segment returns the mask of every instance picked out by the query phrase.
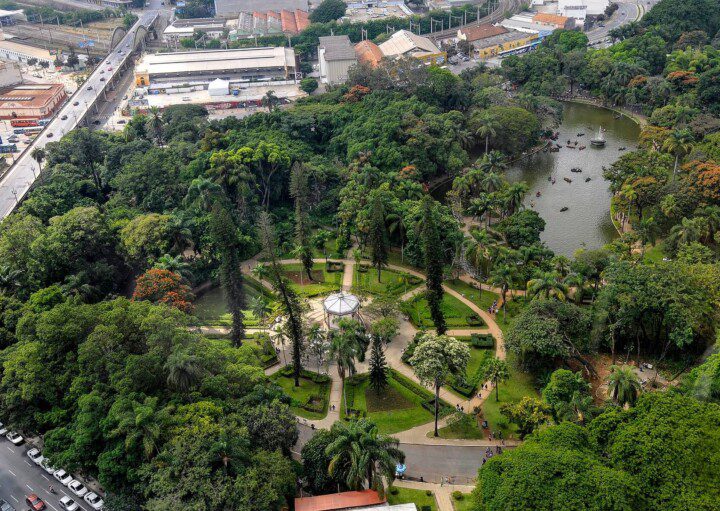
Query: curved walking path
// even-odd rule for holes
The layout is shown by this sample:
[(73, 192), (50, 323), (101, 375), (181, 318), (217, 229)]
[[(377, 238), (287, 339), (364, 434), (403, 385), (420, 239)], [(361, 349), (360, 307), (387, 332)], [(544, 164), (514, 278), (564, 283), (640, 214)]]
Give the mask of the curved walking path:
[[(487, 326), (482, 328), (453, 329), (446, 331), (447, 335), (491, 334), (495, 339), (496, 356), (501, 359), (505, 359), (506, 355), (502, 331), (495, 321), (493, 316), (460, 293), (443, 284), (444, 291), (457, 299), (469, 308), (483, 320)], [(423, 386), (410, 366), (402, 362), (402, 354), (419, 331), (404, 317), (400, 322), (399, 334), (386, 346), (385, 355), (388, 366), (419, 385)], [(499, 441), (448, 439), (436, 438), (431, 436), (434, 429), (434, 421), (427, 423), (393, 435), (402, 443), (409, 444), (470, 446), (498, 445)], [(298, 418), (300, 423), (313, 426), (317, 429), (328, 429), (339, 419), (342, 402), (342, 383), (337, 374), (337, 365), (331, 361), (327, 366), (327, 372), (332, 381), (328, 406), (328, 414), (323, 419), (313, 420)], [(484, 401), (492, 392), (492, 382), (486, 382), (486, 390), (481, 384), (478, 393), (469, 399), (463, 398), (444, 387), (440, 389), (440, 398), (452, 406), (460, 407), (468, 413), (482, 406)], [(327, 259), (331, 262), (343, 263), (344, 267), (342, 290), (351, 291), (353, 284), (355, 261), (351, 256), (352, 248), (344, 259)], [(415, 276), (423, 280), (427, 277), (422, 273), (410, 267), (394, 264), (387, 264), (387, 269)], [(467, 275), (459, 277), (466, 283), (500, 294), (500, 290), (481, 283)], [(322, 320), (321, 301), (312, 299), (310, 317), (317, 321)], [(399, 301), (406, 301), (425, 291), (425, 287), (420, 285), (399, 297)], [(258, 256), (243, 262), (243, 269), (249, 272), (260, 263)], [(300, 259), (280, 259), (279, 264), (301, 264)], [(281, 363), (265, 370), (269, 376), (282, 368)], [(357, 372), (362, 373), (368, 370), (367, 362), (357, 364)], [(289, 359), (289, 353), (282, 353), (290, 347), (281, 347), (281, 359)], [(313, 263), (325, 263), (325, 258), (314, 258)], [(272, 290), (271, 283), (261, 280), (262, 285)], [(439, 428), (446, 424), (446, 418), (439, 421)], [(505, 444), (512, 445), (512, 441)]]

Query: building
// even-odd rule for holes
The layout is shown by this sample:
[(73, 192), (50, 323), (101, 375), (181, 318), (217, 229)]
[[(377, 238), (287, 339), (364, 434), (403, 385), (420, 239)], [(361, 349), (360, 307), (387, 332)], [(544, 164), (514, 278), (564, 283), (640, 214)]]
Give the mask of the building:
[(345, 82), (348, 77), (349, 68), (357, 63), (357, 59), (354, 48), (347, 35), (340, 36), (327, 36), (319, 38), (318, 54), (320, 67), (320, 78), (322, 83), (332, 85)]
[(503, 34), (509, 32), (505, 27), (493, 25), (488, 23), (489, 24), (483, 24), (463, 27), (457, 31), (457, 40), (466, 41), (472, 44), (483, 39)]
[(240, 13), (237, 19), (227, 20), (227, 27), (231, 29), (229, 33), (229, 39), (234, 40), (242, 38), (279, 34), (296, 35), (309, 26), (310, 23), (308, 13), (302, 10), (296, 10), (292, 11), (284, 9), (279, 12), (271, 11), (260, 12), (256, 11), (251, 13), (244, 12)]
[(535, 13), (529, 12), (523, 12), (503, 20), (500, 24), (507, 29), (534, 34), (541, 34), (546, 35), (555, 30), (554, 26), (536, 22), (534, 21)]
[(365, 40), (355, 45), (355, 53), (359, 63), (373, 67), (377, 67), (384, 56), (381, 50), (376, 44), (369, 40)]
[(0, 119), (24, 118), (41, 119), (51, 117), (67, 98), (63, 84), (33, 84), (31, 85), (19, 85), (3, 89), (0, 93)]
[(508, 32), (495, 36), (476, 41), (472, 44), (476, 49), (477, 56), (482, 59), (490, 58), (519, 50), (525, 48), (529, 48), (537, 44), (541, 41), (539, 34), (535, 33), (528, 33), (516, 31), (508, 31)]
[(0, 9), (0, 26), (10, 25), (14, 25), (18, 21), (27, 21), (27, 17), (25, 15), (23, 10), (12, 10), (14, 11), (4, 10)]
[(22, 39), (0, 32), (0, 59), (4, 60), (20, 62), (26, 62), (31, 59), (35, 59), (39, 62), (46, 62), (50, 65), (53, 65), (55, 58), (48, 50), (27, 44)]
[(545, 25), (554, 29), (563, 29), (570, 30), (575, 28), (575, 20), (569, 17), (548, 13), (539, 13), (532, 17), (533, 22), (541, 25)]
[(167, 26), (163, 32), (163, 39), (166, 43), (171, 44), (178, 43), (181, 39), (194, 38), (196, 33), (201, 32), (214, 39), (218, 39), (222, 36), (225, 29), (226, 20), (217, 18), (197, 18), (195, 19), (175, 19), (171, 24)]
[(132, 7), (132, 0), (86, 0), (86, 2), (92, 4), (110, 8), (115, 9), (123, 9), (130, 10)]
[(16, 85), (22, 82), (22, 74), (19, 65), (12, 62), (0, 62), (0, 88)]
[(443, 64), (446, 60), (447, 54), (439, 49), (429, 38), (417, 35), (406, 30), (402, 30), (393, 33), (390, 39), (380, 44), (379, 47), (384, 56), (391, 58), (410, 57), (416, 58), (428, 64)]
[(591, 17), (596, 17), (604, 13), (609, 4), (609, 0), (558, 0), (557, 14), (574, 19), (577, 26), (584, 26), (586, 18)]
[(417, 511), (415, 504), (404, 504), (389, 506), (379, 496), (376, 490), (364, 490), (360, 491), (351, 491), (311, 497), (295, 498), (295, 511), (340, 511), (351, 510), (374, 511)]
[(405, 18), (414, 14), (403, 0), (350, 0), (347, 2), (347, 10), (345, 15), (342, 19), (343, 21), (358, 22), (365, 22), (385, 18)]
[(237, 18), (242, 13), (266, 12), (271, 11), (276, 13), (285, 10), (292, 11), (301, 10), (309, 13), (309, 4), (308, 0), (214, 0), (215, 10), (215, 15), (219, 17), (228, 18)]
[(135, 81), (138, 86), (149, 86), (150, 90), (169, 92), (173, 91), (182, 92), (199, 89), (207, 89), (209, 83), (218, 78), (229, 81), (233, 84), (256, 82), (295, 81), (297, 67), (295, 54), (293, 48), (275, 47), (262, 47), (226, 50), (210, 50), (151, 54), (145, 55), (135, 69)]

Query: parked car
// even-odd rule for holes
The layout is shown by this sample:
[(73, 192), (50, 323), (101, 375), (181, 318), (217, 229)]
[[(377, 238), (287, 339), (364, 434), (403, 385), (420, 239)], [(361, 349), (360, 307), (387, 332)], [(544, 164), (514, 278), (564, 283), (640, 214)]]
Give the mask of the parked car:
[(0, 499), (0, 511), (15, 511), (15, 509), (6, 501), (2, 499)]
[(90, 86), (88, 86), (86, 90), (89, 91), (93, 90), (93, 88), (90, 84)]
[(84, 496), (84, 500), (95, 510), (98, 511), (102, 509), (104, 505), (104, 500), (100, 496), (93, 492), (90, 492)]
[(79, 497), (82, 497), (88, 493), (88, 489), (79, 481), (74, 478), (67, 486), (73, 493)]
[(74, 103), (73, 101), (73, 106), (78, 106), (79, 104), (78, 100), (77, 102), (76, 100)]
[(63, 469), (59, 469), (53, 473), (53, 477), (62, 484), (66, 486), (75, 479)]
[(39, 498), (35, 493), (26, 496), (25, 502), (35, 511), (41, 511), (46, 509), (46, 505), (43, 500)]
[(50, 463), (48, 459), (47, 458), (43, 458), (42, 463), (41, 461), (40, 465), (45, 471), (46, 472), (51, 475), (55, 473), (56, 469), (50, 465)]
[(111, 61), (108, 59), (108, 61), (107, 59), (105, 63), (107, 64), (110, 64)]
[(105, 80), (105, 77), (101, 77), (100, 80), (102, 82), (106, 81)]
[(51, 138), (53, 137), (53, 133), (51, 132), (47, 133), (47, 138)]
[(27, 455), (35, 464), (40, 465), (44, 459), (44, 458), (40, 452), (37, 448), (33, 448), (26, 452)]
[(117, 122), (117, 124), (125, 124), (126, 122), (126, 120), (124, 119), (119, 119)]
[(24, 442), (24, 438), (16, 432), (10, 431), (12, 432), (10, 432), (6, 434), (6, 438), (12, 443), (17, 446), (22, 444)]
[(8, 429), (4, 426), (2, 422), (0, 422), (0, 436), (3, 436), (7, 434), (8, 433)]
[(67, 120), (68, 116), (66, 115), (62, 115), (61, 118), (62, 121)]
[(68, 496), (63, 496), (60, 500), (60, 504), (62, 508), (63, 509), (67, 511), (75, 511), (79, 509), (79, 505), (71, 498)]

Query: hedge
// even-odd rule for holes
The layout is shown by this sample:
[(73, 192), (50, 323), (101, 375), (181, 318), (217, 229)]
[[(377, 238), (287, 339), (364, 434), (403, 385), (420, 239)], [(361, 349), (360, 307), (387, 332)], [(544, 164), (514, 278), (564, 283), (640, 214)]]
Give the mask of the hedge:
[(484, 349), (490, 349), (494, 348), (495, 342), (494, 337), (490, 334), (472, 334), (470, 338), (470, 343), (473, 348)]

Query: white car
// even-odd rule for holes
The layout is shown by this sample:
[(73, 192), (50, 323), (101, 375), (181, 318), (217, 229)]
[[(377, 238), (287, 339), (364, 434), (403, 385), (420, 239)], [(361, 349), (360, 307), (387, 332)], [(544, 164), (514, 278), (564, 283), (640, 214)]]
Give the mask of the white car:
[(100, 496), (93, 492), (90, 492), (84, 496), (84, 499), (94, 510), (99, 511), (103, 509), (104, 504), (104, 500)]
[(43, 458), (42, 463), (41, 461), (40, 465), (45, 471), (46, 472), (51, 475), (55, 473), (56, 469), (50, 465), (50, 463), (48, 459), (47, 458)]
[(53, 477), (66, 487), (73, 480), (72, 476), (62, 469), (58, 469), (60, 470), (55, 471), (53, 475)]
[(63, 496), (60, 500), (60, 504), (62, 508), (63, 509), (67, 511), (75, 511), (79, 509), (79, 505), (71, 498), (68, 496)]
[(44, 459), (44, 458), (40, 452), (37, 448), (32, 448), (26, 453), (29, 458), (37, 465), (40, 465)]
[(2, 422), (0, 422), (0, 436), (4, 436), (8, 433), (8, 429), (4, 426)]
[(6, 438), (12, 443), (17, 446), (22, 444), (24, 442), (24, 438), (20, 435), (14, 431), (10, 431), (12, 432), (7, 433)]
[(79, 497), (83, 497), (84, 495), (88, 493), (88, 490), (80, 481), (73, 479), (67, 486), (73, 493)]

